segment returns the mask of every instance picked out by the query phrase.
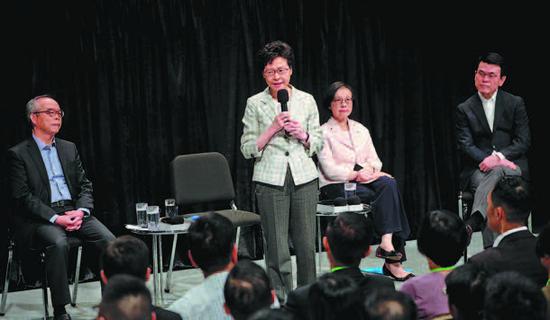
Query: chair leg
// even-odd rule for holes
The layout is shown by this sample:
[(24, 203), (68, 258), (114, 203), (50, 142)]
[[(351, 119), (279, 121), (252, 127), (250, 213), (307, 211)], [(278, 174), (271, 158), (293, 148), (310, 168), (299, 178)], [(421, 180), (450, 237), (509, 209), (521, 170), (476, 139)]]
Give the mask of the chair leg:
[(71, 306), (76, 306), (76, 303), (78, 291), (79, 278), (80, 272), (81, 260), (82, 250), (82, 246), (79, 246), (77, 250), (77, 257), (75, 274), (74, 276), (73, 293), (71, 301)]
[[(462, 191), (459, 192), (458, 201), (458, 208), (459, 216), (463, 221), (464, 223), (465, 219), (465, 212), (463, 204), (463, 200), (462, 195), (463, 197)], [(463, 255), (464, 263), (467, 263), (468, 255), (467, 251), (467, 247), (466, 245)]]
[(236, 239), (235, 243), (238, 250), (239, 247), (239, 245), (240, 235), (241, 227), (239, 227), (241, 226), (237, 227), (236, 234)]
[(47, 275), (45, 259), (45, 252), (41, 252), (40, 254), (40, 258), (43, 271), (42, 284), (43, 301), (44, 309), (44, 319), (48, 319), (49, 317), (48, 304), (48, 291), (47, 286), (48, 288)]
[(11, 265), (13, 257), (13, 247), (10, 243), (10, 245), (8, 248), (8, 258), (6, 267), (6, 271), (4, 284), (2, 296), (0, 308), (0, 316), (4, 316), (5, 315), (5, 311), (9, 286), (9, 275), (11, 267)]

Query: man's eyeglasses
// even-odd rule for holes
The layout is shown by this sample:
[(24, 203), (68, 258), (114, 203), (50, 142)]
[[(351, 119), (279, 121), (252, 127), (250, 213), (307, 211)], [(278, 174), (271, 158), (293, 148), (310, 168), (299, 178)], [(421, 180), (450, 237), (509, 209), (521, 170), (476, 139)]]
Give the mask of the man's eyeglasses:
[(64, 112), (63, 110), (55, 111), (57, 110), (47, 109), (49, 110), (39, 111), (33, 112), (33, 114), (39, 114), (43, 113), (49, 115), (47, 116), (54, 118), (52, 117), (58, 116), (61, 118), (65, 117), (64, 116)]
[(487, 73), (481, 70), (476, 70), (476, 74), (480, 77), (483, 78), (487, 77), (492, 80), (500, 76), (498, 75), (500, 74), (492, 73), (494, 72), (488, 73)]
[(287, 74), (290, 69), (281, 67), (281, 68), (276, 69), (272, 69), (264, 70), (264, 75), (268, 77), (273, 77), (275, 74), (276, 72), (279, 76), (283, 76)]
[(338, 104), (340, 104), (344, 102), (347, 104), (348, 104), (352, 103), (353, 99), (351, 97), (347, 97), (345, 98), (334, 98), (332, 101)]

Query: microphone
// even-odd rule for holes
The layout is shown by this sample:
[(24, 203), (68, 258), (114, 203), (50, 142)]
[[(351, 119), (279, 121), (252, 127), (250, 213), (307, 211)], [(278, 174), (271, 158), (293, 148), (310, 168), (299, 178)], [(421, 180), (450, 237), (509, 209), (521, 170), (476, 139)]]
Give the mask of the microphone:
[(288, 92), (286, 89), (282, 89), (277, 91), (277, 99), (278, 101), (281, 105), (281, 111), (284, 112), (288, 111), (287, 104), (287, 103), (289, 99)]

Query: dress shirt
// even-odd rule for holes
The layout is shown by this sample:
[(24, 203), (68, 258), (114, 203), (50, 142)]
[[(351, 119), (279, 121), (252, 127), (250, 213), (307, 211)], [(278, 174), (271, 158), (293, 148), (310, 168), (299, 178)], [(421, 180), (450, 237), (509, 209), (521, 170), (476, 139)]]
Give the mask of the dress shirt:
[(225, 313), (223, 306), (225, 302), (223, 290), (228, 274), (227, 270), (210, 275), (203, 282), (187, 291), (182, 298), (175, 301), (168, 309), (177, 313), (181, 316), (183, 320), (187, 319), (206, 320), (214, 320), (218, 319), (231, 320), (232, 318)]
[(254, 158), (255, 160), (252, 180), (258, 182), (276, 186), (284, 186), (286, 170), (290, 168), (294, 184), (299, 185), (312, 181), (318, 177), (317, 169), (311, 157), (322, 148), (322, 141), (317, 104), (311, 95), (292, 86), (291, 94), (288, 103), (288, 111), (292, 119), (300, 122), (302, 127), (309, 136), (309, 148), (295, 138), (286, 136), (283, 130), (275, 134), (262, 150), (258, 150), (257, 143), (259, 136), (271, 126), (276, 116), (280, 111), (280, 105), (269, 93), (269, 88), (249, 98), (242, 121), (244, 125), (241, 140), (241, 152), (246, 159)]
[(479, 96), (481, 100), (486, 117), (491, 131), (493, 131), (494, 118), (495, 112), (495, 104), (497, 93), (499, 91), (495, 91), (495, 92), (491, 98), (487, 99), (485, 98), (478, 92)]
[[(46, 144), (33, 134), (32, 136), (38, 147), (46, 169), (50, 186), (51, 196), (51, 203), (53, 203), (62, 200), (72, 200), (72, 199), (64, 174), (58, 154), (54, 137), (52, 144)], [(89, 209), (85, 208), (78, 208), (85, 213), (85, 215), (89, 215), (90, 213)], [(58, 216), (58, 215), (56, 213), (49, 221), (54, 224)]]
[(370, 168), (377, 172), (381, 170), (382, 164), (378, 156), (368, 129), (360, 123), (354, 120), (348, 119), (348, 131), (342, 130), (337, 121), (331, 117), (326, 123), (321, 126), (324, 144), (322, 149), (318, 156), (319, 164), (320, 187), (330, 184), (343, 183), (347, 181), (350, 173), (353, 171), (355, 164), (359, 164), (364, 168)]

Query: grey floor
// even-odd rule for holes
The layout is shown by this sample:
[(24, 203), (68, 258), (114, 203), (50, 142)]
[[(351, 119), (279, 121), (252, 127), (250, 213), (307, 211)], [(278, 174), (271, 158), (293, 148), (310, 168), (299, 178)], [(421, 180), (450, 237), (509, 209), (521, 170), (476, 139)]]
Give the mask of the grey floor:
[[(43, 319), (43, 314), (42, 295), (40, 289), (28, 290), (8, 293), (6, 315), (0, 318), (7, 319)], [(77, 306), (67, 308), (73, 319), (95, 319), (97, 312), (96, 306), (100, 300), (100, 286), (98, 281), (84, 283), (79, 285), (78, 292)], [(163, 293), (165, 307), (169, 305), (193, 286), (201, 282), (203, 278), (202, 274), (197, 268), (173, 272), (172, 287), (171, 293)], [(405, 264), (405, 268), (418, 275), (424, 274), (428, 272), (426, 259), (417, 251), (416, 241), (409, 241), (406, 245), (408, 260)], [(362, 261), (361, 267), (365, 270), (381, 269), (382, 261), (371, 255)], [(482, 250), (482, 242), (480, 233), (476, 232), (473, 236), (468, 252), (470, 256)], [(320, 255), (322, 264), (320, 269), (318, 269), (318, 275), (328, 271), (328, 263), (324, 252)], [(152, 280), (147, 283), (152, 291)], [(396, 288), (402, 283), (396, 282)], [(377, 248), (373, 245), (372, 252)], [(258, 261), (259, 264), (263, 265), (263, 261)], [(461, 258), (459, 265), (463, 262)]]

